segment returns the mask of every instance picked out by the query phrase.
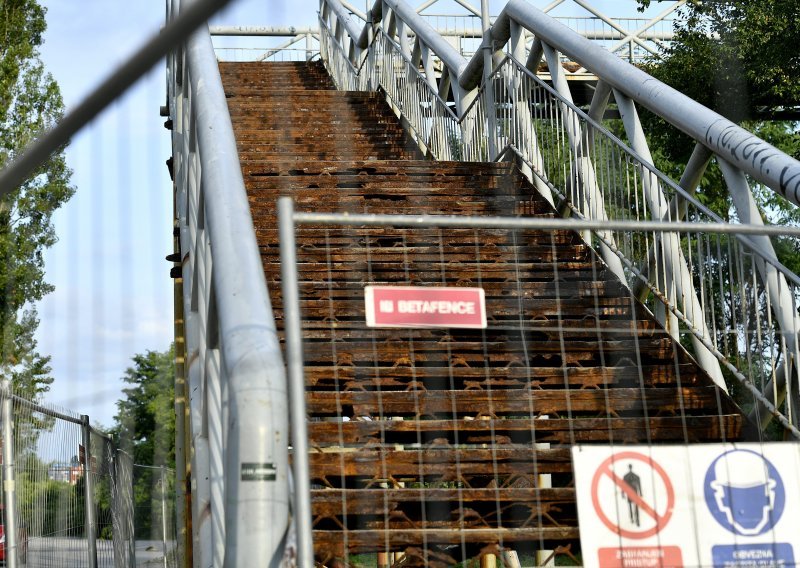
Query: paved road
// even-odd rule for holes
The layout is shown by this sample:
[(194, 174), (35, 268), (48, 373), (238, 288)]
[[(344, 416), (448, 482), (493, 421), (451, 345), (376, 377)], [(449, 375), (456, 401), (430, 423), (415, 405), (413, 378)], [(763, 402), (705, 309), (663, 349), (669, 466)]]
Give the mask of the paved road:
[[(87, 543), (85, 539), (65, 537), (55, 537), (51, 538), (30, 538), (26, 568), (76, 568), (88, 565)], [(155, 568), (164, 566), (164, 553), (161, 541), (137, 541), (135, 546), (136, 566), (141, 567)], [(100, 540), (97, 542), (98, 562), (98, 568), (114, 568), (112, 541)], [(168, 550), (174, 549), (174, 543), (168, 543)]]

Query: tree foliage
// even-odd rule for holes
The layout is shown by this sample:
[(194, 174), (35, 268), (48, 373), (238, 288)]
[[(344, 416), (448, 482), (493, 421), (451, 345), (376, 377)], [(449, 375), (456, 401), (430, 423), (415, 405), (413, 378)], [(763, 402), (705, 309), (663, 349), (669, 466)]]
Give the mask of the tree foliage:
[[(43, 251), (57, 241), (52, 221), (52, 214), (70, 198), (74, 191), (70, 184), (70, 174), (63, 151), (53, 155), (23, 184), (0, 202), (0, 324), (0, 369), (14, 380), (16, 389), (26, 396), (34, 396), (48, 389), (51, 382), (49, 357), (39, 355), (33, 335), (40, 321), (32, 304), (54, 289), (45, 281)], [(35, 0), (0, 0), (0, 167), (7, 165), (37, 136), (50, 127), (62, 116), (63, 103), (57, 83), (45, 69), (38, 55), (45, 29), (45, 9)]]
[[(660, 58), (651, 60), (644, 69), (650, 74), (747, 129), (789, 155), (800, 158), (800, 123), (774, 120), (784, 114), (800, 110), (800, 48), (800, 3), (795, 0), (691, 0), (678, 13), (675, 25), (675, 37)], [(762, 291), (728, 277), (725, 270), (715, 270), (711, 263), (726, 264), (732, 262), (723, 252), (720, 258), (706, 259), (705, 275), (715, 282), (706, 289), (725, 297), (720, 310), (736, 314), (735, 320), (747, 328), (759, 313), (764, 314), (769, 310), (767, 299)], [(693, 140), (651, 113), (644, 111), (641, 115), (656, 166), (674, 179), (679, 179), (695, 145)], [(736, 212), (723, 176), (716, 163), (712, 160), (696, 193), (697, 199), (726, 221), (736, 221)], [(750, 179), (750, 185), (764, 221), (771, 224), (800, 224), (800, 210), (775, 192)], [(770, 373), (770, 358), (750, 357), (760, 351), (758, 336), (753, 333), (746, 348), (747, 356), (729, 355), (731, 361), (757, 384)], [(800, 274), (800, 242), (795, 237), (772, 238), (777, 258), (793, 273)], [(727, 376), (731, 395), (745, 408), (752, 406), (752, 397), (734, 380)], [(717, 340), (722, 341), (727, 330), (719, 330)], [(740, 302), (738, 298), (750, 298), (750, 305)], [(638, 0), (646, 8), (651, 0)]]
[(163, 465), (175, 469), (174, 352), (170, 349), (164, 352), (151, 351), (133, 356), (133, 364), (122, 378), (129, 387), (124, 389), (125, 398), (119, 401), (113, 434), (119, 446), (130, 453), (135, 464), (146, 466), (135, 468), (134, 479), (135, 530), (138, 538), (151, 538), (151, 533), (160, 535), (161, 496), (160, 473), (157, 468)]
[[(698, 101), (737, 122), (749, 118), (757, 118), (765, 113), (780, 109), (796, 108), (800, 106), (800, 37), (800, 3), (795, 0), (704, 0), (689, 3), (679, 14), (675, 29), (676, 37), (666, 52), (664, 61), (650, 68), (652, 74)], [(650, 4), (650, 0), (638, 0), (645, 7)]]

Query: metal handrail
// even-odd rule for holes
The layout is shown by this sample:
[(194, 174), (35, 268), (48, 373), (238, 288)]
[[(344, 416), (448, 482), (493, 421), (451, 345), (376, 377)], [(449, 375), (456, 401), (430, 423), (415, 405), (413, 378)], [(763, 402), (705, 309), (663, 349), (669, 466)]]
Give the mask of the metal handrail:
[[(651, 164), (640, 154), (629, 146), (600, 122), (587, 114), (572, 102), (563, 97), (557, 90), (537, 76), (511, 55), (506, 55), (497, 66), (492, 76), (508, 61), (514, 64), (519, 72), (524, 73), (542, 89), (574, 113), (617, 146), (619, 150), (640, 164), (684, 201), (688, 203), (698, 211), (712, 219), (715, 223), (728, 224), (733, 228), (728, 232), (754, 253), (783, 273), (786, 278), (796, 285), (800, 287), (800, 276), (793, 273), (773, 255), (764, 252), (759, 245), (751, 240), (748, 235), (768, 236), (791, 236), (800, 237), (800, 230), (796, 227), (776, 227), (754, 226), (729, 223), (705, 205), (666, 174)], [(469, 115), (480, 99), (476, 97), (459, 120), (460, 124), (468, 119)], [(640, 221), (645, 224), (654, 223), (662, 223), (661, 230), (668, 231), (667, 226), (676, 222), (667, 219), (653, 222)], [(482, 83), (480, 88), (485, 89), (485, 83)], [(686, 227), (677, 227), (683, 231)]]
[[(453, 76), (459, 76), (467, 61), (412, 8), (401, 0), (376, 0), (373, 6), (369, 11), (367, 21), (356, 42), (357, 47), (365, 49), (369, 43), (372, 31), (382, 18), (384, 5), (393, 11), (441, 60)], [(330, 3), (335, 4), (336, 0)]]
[[(454, 112), (430, 85), (424, 76), (398, 43), (381, 30), (373, 39), (366, 50), (368, 55), (356, 66), (348, 56), (342, 42), (331, 33), (322, 14), (320, 20), (322, 45), (338, 48), (339, 57), (330, 53), (327, 62), (335, 83), (341, 88), (345, 84), (352, 88), (363, 90), (373, 90), (382, 89), (390, 105), (403, 115), (412, 134), (422, 149), (438, 159), (451, 159), (455, 157), (447, 139), (447, 134), (456, 128), (458, 119)], [(381, 77), (373, 77), (368, 66), (370, 59), (390, 50), (404, 68), (403, 82), (423, 85), (425, 101), (420, 97), (409, 104), (402, 100), (403, 94), (409, 94), (406, 89), (401, 88), (394, 82), (388, 83), (381, 81)], [(347, 77), (339, 76), (339, 65), (344, 65)], [(387, 65), (387, 59), (384, 54), (382, 65)], [(395, 64), (393, 59), (389, 58), (391, 65)], [(421, 112), (424, 106), (427, 113)], [(441, 121), (446, 122), (443, 127)]]
[[(268, 559), (283, 555), (281, 540), (288, 527), (288, 419), (285, 371), (223, 87), (209, 32), (204, 30), (193, 35), (184, 48), (184, 65), (179, 52), (170, 63), (173, 114), (177, 126), (173, 132), (184, 283), (183, 299), (187, 333), (187, 364), (190, 385), (194, 391), (190, 400), (193, 435), (208, 438), (195, 448), (198, 483), (210, 483), (205, 489), (212, 516), (202, 511), (195, 522), (209, 524), (214, 546), (201, 541), (199, 552), (205, 565), (218, 564), (224, 554), (224, 566), (245, 566), (253, 557)], [(202, 525), (195, 534), (204, 535)], [(222, 420), (227, 414), (236, 420)], [(224, 534), (224, 545), (217, 540)], [(201, 479), (208, 474), (210, 482)]]

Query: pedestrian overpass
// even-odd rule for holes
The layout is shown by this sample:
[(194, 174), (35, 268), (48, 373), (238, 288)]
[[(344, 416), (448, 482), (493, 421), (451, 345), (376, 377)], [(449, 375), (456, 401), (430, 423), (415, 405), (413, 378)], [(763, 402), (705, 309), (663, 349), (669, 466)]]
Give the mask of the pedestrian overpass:
[[(793, 229), (763, 225), (752, 187), (770, 188), (794, 204), (800, 203), (800, 164), (750, 133), (648, 76), (630, 62), (642, 37), (625, 35), (630, 49), (621, 58), (523, 0), (511, 0), (492, 21), (485, 12), (478, 34), (464, 24), (462, 38), (481, 37), (472, 50), (402, 0), (378, 0), (365, 14), (340, 0), (321, 1), (318, 29), (294, 30), (286, 43), (247, 61), (226, 61), (203, 31), (170, 56), (168, 106), (174, 153), (169, 165), (175, 186), (176, 334), (180, 347), (179, 446), (186, 481), (181, 526), (189, 526), (183, 548), (201, 566), (240, 566), (298, 556), (302, 565), (445, 565), (481, 558), (483, 565), (529, 557), (540, 563), (581, 562), (571, 448), (577, 445), (652, 445), (797, 439), (798, 277), (779, 262), (771, 239)], [(379, 293), (392, 313), (392, 292), (426, 293), (433, 289), (479, 290), (485, 304), (485, 323), (469, 327), (416, 318), (381, 323)], [(691, 139), (695, 149), (679, 178), (656, 169), (641, 113), (652, 113)], [(723, 176), (736, 222), (727, 222), (703, 205), (702, 176), (712, 167)], [(275, 35), (284, 31), (236, 28), (213, 33)], [(171, 1), (169, 18), (180, 17), (179, 1)]]
[[(793, 483), (776, 483), (778, 457), (798, 454), (798, 276), (782, 264), (775, 245), (800, 236), (798, 227), (766, 225), (755, 196), (771, 191), (800, 206), (800, 162), (651, 77), (635, 66), (672, 39), (665, 20), (686, 1), (665, 2), (660, 13), (640, 21), (613, 19), (584, 0), (571, 0), (583, 16), (560, 15), (568, 0), (537, 4), (510, 0), (496, 16), (458, 0), (462, 15), (434, 13), (435, 0), (414, 7), (401, 0), (378, 0), (364, 11), (344, 0), (320, 0), (317, 25), (300, 28), (198, 28), (225, 0), (167, 0), (167, 26), (59, 124), (0, 174), (0, 193), (5, 194), (165, 53), (169, 53), (165, 115), (174, 151), (167, 163), (175, 192), (174, 261), (179, 564), (189, 566), (285, 566), (618, 565), (656, 538), (669, 518), (706, 532), (693, 508), (679, 505), (666, 469), (701, 467), (714, 520), (745, 546), (770, 537), (773, 555), (787, 552), (775, 527), (799, 506)], [(658, 169), (650, 145), (655, 119), (688, 143), (692, 155), (674, 176)], [(730, 505), (731, 494), (753, 488), (747, 476), (754, 468), (764, 475), (762, 500), (748, 498), (758, 515)], [(714, 565), (715, 559), (666, 546), (644, 551), (664, 553), (664, 564)], [(728, 208), (724, 217), (704, 205), (708, 183), (724, 183)], [(609, 529), (613, 559), (585, 547)], [(668, 487), (666, 502), (653, 501), (658, 483)], [(267, 35), (285, 38), (265, 48), (257, 46)], [(708, 451), (736, 455), (708, 462)], [(247, 46), (227, 43), (246, 35)]]

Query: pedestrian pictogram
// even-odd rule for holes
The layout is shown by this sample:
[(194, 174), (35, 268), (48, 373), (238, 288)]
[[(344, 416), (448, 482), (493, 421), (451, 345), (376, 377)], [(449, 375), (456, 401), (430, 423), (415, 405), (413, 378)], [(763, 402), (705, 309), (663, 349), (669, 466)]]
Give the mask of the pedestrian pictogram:
[(645, 539), (658, 533), (669, 521), (673, 511), (675, 495), (671, 481), (662, 467), (648, 456), (637, 452), (626, 451), (613, 454), (600, 464), (593, 477), (591, 487), (592, 501), (596, 515), (607, 528), (623, 537), (633, 539)]
[[(639, 476), (633, 472), (633, 464), (628, 464), (628, 471), (623, 478), (624, 482), (633, 493), (640, 498), (642, 497), (641, 484), (641, 480)], [(638, 527), (641, 526), (640, 521), (638, 500), (637, 500), (626, 493), (626, 498), (628, 503), (630, 522), (634, 524)]]

